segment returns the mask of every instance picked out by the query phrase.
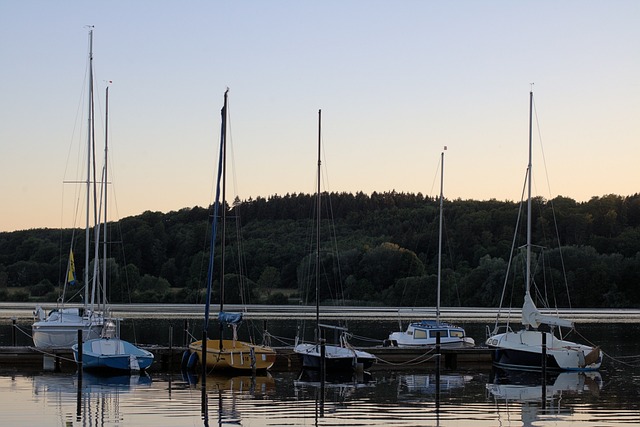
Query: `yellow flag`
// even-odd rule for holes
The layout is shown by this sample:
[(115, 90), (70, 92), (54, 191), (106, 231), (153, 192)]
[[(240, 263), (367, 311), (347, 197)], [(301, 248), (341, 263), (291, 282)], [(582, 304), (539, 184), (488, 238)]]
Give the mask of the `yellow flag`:
[(75, 285), (76, 283), (75, 263), (74, 260), (73, 252), (74, 251), (70, 250), (69, 263), (67, 282), (67, 283), (71, 285)]

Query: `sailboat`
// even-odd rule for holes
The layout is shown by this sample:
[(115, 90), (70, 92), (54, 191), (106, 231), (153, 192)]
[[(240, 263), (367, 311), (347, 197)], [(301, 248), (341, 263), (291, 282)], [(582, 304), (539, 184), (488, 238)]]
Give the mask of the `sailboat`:
[(35, 347), (43, 349), (69, 348), (77, 342), (78, 330), (82, 330), (83, 340), (100, 337), (105, 325), (111, 325), (105, 318), (106, 307), (95, 300), (99, 298), (95, 275), (90, 281), (89, 266), (91, 249), (90, 245), (91, 229), (90, 209), (91, 205), (91, 188), (94, 181), (91, 167), (94, 142), (93, 81), (93, 28), (89, 32), (89, 75), (88, 102), (87, 163), (86, 192), (86, 216), (85, 239), (84, 292), (82, 307), (65, 307), (64, 294), (67, 290), (67, 286), (72, 286), (75, 280), (75, 264), (73, 260), (73, 252), (70, 251), (69, 263), (63, 295), (60, 306), (46, 314), (42, 306), (37, 306), (34, 312), (34, 322), (32, 326), (32, 336)]
[(438, 262), (436, 320), (422, 320), (418, 322), (411, 322), (405, 331), (395, 332), (390, 334), (387, 342), (393, 346), (409, 348), (430, 347), (436, 346), (439, 338), (440, 346), (453, 348), (462, 347), (472, 347), (476, 344), (473, 338), (467, 336), (465, 330), (461, 327), (440, 321), (441, 266), (443, 217), (443, 199), (444, 165), (444, 150), (441, 154), (441, 174), (440, 197), (439, 230)]
[[(376, 359), (372, 354), (353, 348), (347, 341), (346, 329), (340, 327), (320, 324), (319, 288), (320, 260), (320, 229), (321, 207), (321, 110), (318, 111), (318, 159), (316, 205), (317, 212), (316, 219), (316, 254), (315, 287), (316, 313), (315, 342), (311, 343), (300, 342), (300, 337), (296, 337), (296, 343), (293, 351), (299, 356), (303, 368), (320, 370), (322, 372), (332, 373), (353, 370), (365, 370), (372, 366)], [(340, 333), (339, 345), (325, 344), (322, 338), (323, 329), (332, 329)]]
[[(575, 328), (572, 321), (549, 315), (542, 314), (537, 308), (531, 296), (532, 265), (532, 231), (531, 222), (532, 200), (531, 192), (532, 182), (532, 130), (533, 108), (533, 91), (530, 95), (529, 134), (529, 156), (527, 174), (528, 195), (527, 200), (527, 231), (526, 254), (525, 291), (521, 322), (524, 328), (515, 332), (507, 325), (502, 333), (497, 320), (493, 330), (485, 343), (492, 350), (492, 358), (495, 365), (505, 368), (531, 370), (540, 370), (546, 367), (551, 370), (572, 371), (593, 371), (600, 368), (603, 358), (603, 354), (599, 347), (594, 347), (569, 341), (556, 337), (554, 333), (555, 327)], [(547, 325), (550, 330), (545, 331), (536, 330), (542, 325)]]
[(149, 368), (154, 360), (154, 354), (146, 350), (140, 348), (129, 342), (116, 337), (110, 338), (97, 338), (84, 342), (82, 348), (82, 355), (80, 360), (78, 344), (73, 344), (72, 349), (76, 362), (82, 361), (82, 369), (97, 372), (134, 372), (143, 371)]
[[(83, 342), (81, 350), (78, 343), (74, 344), (72, 348), (75, 360), (82, 363), (82, 369), (87, 370), (111, 372), (115, 371), (134, 372), (146, 370), (153, 362), (154, 356), (151, 352), (139, 348), (133, 344), (119, 338), (119, 326), (114, 337), (113, 332), (103, 330), (101, 337), (89, 339)], [(102, 224), (103, 232), (103, 283), (104, 299), (106, 302), (106, 291), (107, 277), (106, 273), (107, 259), (107, 190), (108, 186), (107, 171), (108, 153), (109, 103), (109, 86), (106, 89), (105, 140), (104, 163), (102, 179), (103, 209), (101, 213), (104, 217)], [(97, 256), (100, 240), (96, 239), (95, 248)], [(96, 237), (100, 234), (100, 223), (97, 227)], [(98, 265), (97, 258), (94, 265), (96, 269)]]
[[(242, 320), (242, 313), (232, 313), (224, 311), (224, 272), (222, 268), (220, 298), (220, 310), (218, 316), (220, 338), (215, 340), (207, 338), (210, 314), (214, 268), (214, 250), (216, 241), (218, 217), (218, 210), (222, 207), (222, 220), (223, 236), (226, 216), (225, 196), (226, 148), (226, 140), (228, 89), (224, 94), (224, 101), (221, 113), (222, 118), (220, 144), (215, 203), (210, 244), (210, 252), (207, 279), (207, 289), (202, 340), (193, 342), (189, 346), (189, 359), (187, 365), (192, 367), (195, 363), (194, 357), (209, 370), (228, 371), (264, 371), (270, 368), (275, 363), (276, 355), (275, 350), (268, 346), (241, 341), (237, 339), (237, 328)], [(233, 330), (233, 339), (223, 339), (225, 326), (231, 326)], [(223, 237), (221, 245), (224, 259), (224, 250), (225, 242)], [(222, 200), (220, 200), (220, 193), (222, 183)]]

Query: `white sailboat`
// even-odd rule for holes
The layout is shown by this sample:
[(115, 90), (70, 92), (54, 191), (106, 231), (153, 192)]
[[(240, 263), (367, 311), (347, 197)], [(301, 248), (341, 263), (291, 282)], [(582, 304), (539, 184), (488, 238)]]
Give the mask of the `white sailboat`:
[[(559, 338), (554, 334), (555, 328), (574, 328), (572, 321), (549, 315), (542, 314), (537, 308), (531, 296), (532, 268), (532, 232), (531, 221), (532, 201), (531, 192), (532, 180), (532, 136), (533, 92), (530, 92), (529, 139), (529, 157), (527, 175), (528, 196), (527, 201), (527, 228), (525, 294), (522, 310), (522, 321), (523, 329), (514, 331), (508, 326), (501, 328), (496, 324), (486, 341), (486, 345), (493, 350), (492, 355), (494, 365), (506, 368), (530, 370), (539, 370), (545, 367), (552, 370), (579, 371), (591, 371), (599, 369), (603, 359), (603, 354), (599, 347), (594, 347), (569, 341)], [(536, 330), (542, 325), (546, 325), (550, 331), (542, 331)]]
[(439, 230), (438, 262), (437, 285), (436, 320), (422, 320), (418, 322), (411, 322), (405, 331), (394, 332), (389, 335), (387, 342), (394, 346), (408, 348), (433, 347), (437, 345), (439, 339), (440, 345), (443, 347), (455, 348), (460, 347), (472, 347), (476, 344), (473, 338), (467, 336), (465, 330), (461, 327), (440, 321), (441, 268), (443, 217), (444, 157), (444, 150), (441, 154), (441, 174), (440, 197)]
[[(34, 312), (34, 322), (32, 326), (32, 337), (36, 348), (69, 348), (77, 342), (78, 330), (82, 330), (83, 340), (100, 337), (105, 325), (104, 302), (95, 301), (99, 296), (97, 286), (97, 265), (94, 265), (94, 276), (90, 278), (89, 265), (90, 258), (91, 217), (90, 213), (92, 188), (96, 178), (91, 176), (93, 171), (91, 167), (94, 142), (94, 119), (93, 104), (94, 100), (93, 85), (93, 30), (92, 27), (89, 31), (89, 73), (88, 104), (87, 159), (86, 196), (85, 258), (84, 275), (83, 285), (84, 289), (84, 296), (82, 307), (65, 307), (64, 294), (58, 307), (46, 314), (42, 307), (38, 306)], [(67, 276), (75, 275), (72, 251), (71, 252)], [(69, 284), (65, 282), (65, 293)], [(94, 237), (98, 239), (98, 233)]]
[[(296, 342), (294, 350), (301, 360), (303, 368), (320, 370), (329, 373), (341, 372), (352, 370), (365, 370), (372, 366), (376, 359), (373, 355), (367, 352), (353, 348), (347, 341), (346, 329), (334, 326), (320, 324), (319, 287), (320, 261), (320, 228), (321, 206), (321, 190), (320, 186), (321, 178), (321, 109), (318, 113), (318, 159), (316, 205), (317, 212), (316, 219), (316, 258), (315, 285), (316, 317), (315, 342), (311, 343), (300, 342), (300, 337), (296, 337)], [(321, 329), (332, 329), (340, 332), (339, 344), (335, 345), (321, 343)]]

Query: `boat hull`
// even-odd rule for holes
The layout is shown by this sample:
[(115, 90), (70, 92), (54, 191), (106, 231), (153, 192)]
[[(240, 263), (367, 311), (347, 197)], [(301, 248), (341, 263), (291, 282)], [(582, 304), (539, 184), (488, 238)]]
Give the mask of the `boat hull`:
[[(414, 343), (416, 342), (407, 343), (397, 339), (398, 338), (390, 338), (391, 345), (400, 348), (435, 348), (437, 343), (426, 341), (428, 342)], [(475, 345), (475, 341), (470, 338), (464, 341), (460, 340), (453, 341), (447, 342), (441, 342), (440, 345), (441, 348), (448, 348), (452, 349), (461, 348), (473, 348)]]
[[(405, 332), (395, 332), (389, 335), (389, 342), (392, 346), (396, 346), (400, 348), (432, 348), (437, 345), (436, 338), (415, 339), (413, 336), (409, 335)], [(475, 341), (470, 337), (463, 337), (459, 338), (453, 337), (448, 337), (446, 338), (441, 338), (440, 345), (443, 348), (469, 348), (475, 346)]]
[[(150, 367), (154, 359), (154, 355), (147, 350), (141, 349), (126, 341), (115, 338), (111, 339), (105, 338), (100, 338), (87, 341), (83, 343), (82, 366), (84, 370), (105, 371), (118, 371), (122, 372), (143, 371)], [(75, 360), (79, 361), (78, 345), (77, 344), (72, 347)]]
[(510, 369), (531, 370), (542, 370), (542, 333), (546, 334), (546, 368), (551, 370), (570, 371), (594, 371), (600, 368), (603, 357), (602, 351), (597, 347), (592, 347), (558, 339), (552, 333), (527, 330), (508, 332), (494, 335), (486, 340), (487, 346), (492, 349), (492, 362), (497, 366)]
[[(207, 369), (226, 371), (224, 370), (247, 371), (257, 370), (259, 371), (266, 370), (272, 367), (276, 359), (276, 351), (269, 347), (257, 345), (241, 341), (227, 340), (222, 340), (222, 350), (220, 347), (220, 340), (213, 340), (207, 340), (206, 361)], [(202, 349), (202, 341), (195, 341), (188, 346), (191, 353), (196, 353), (200, 362), (204, 361)]]
[[(376, 357), (364, 351), (332, 345), (325, 345), (325, 366), (327, 372), (344, 372), (356, 370), (367, 370), (375, 363)], [(322, 360), (319, 346), (314, 344), (298, 344), (293, 351), (299, 356), (303, 369), (320, 370)]]
[(36, 348), (57, 349), (70, 348), (75, 344), (77, 344), (78, 330), (82, 330), (83, 341), (99, 338), (102, 332), (104, 325), (104, 319), (101, 315), (81, 316), (77, 309), (66, 309), (64, 310), (54, 311), (45, 319), (37, 321), (32, 324), (32, 337)]

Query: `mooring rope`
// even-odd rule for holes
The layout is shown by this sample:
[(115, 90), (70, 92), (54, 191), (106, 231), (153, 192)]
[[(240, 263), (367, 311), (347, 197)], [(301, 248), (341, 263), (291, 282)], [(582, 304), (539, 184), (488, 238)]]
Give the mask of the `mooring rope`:
[(15, 328), (26, 336), (30, 338), (31, 339), (33, 339), (32, 335), (24, 330), (20, 325), (16, 324), (13, 324), (14, 328)]
[(293, 339), (279, 336), (271, 335), (270, 335), (272, 339), (273, 339), (284, 345), (294, 345), (292, 344), (296, 341)]
[[(604, 356), (617, 363), (619, 363), (625, 366), (633, 368), (640, 368), (640, 355), (621, 356), (615, 357), (611, 355), (603, 350), (601, 350)], [(581, 334), (578, 330), (574, 329), (575, 333), (582, 339), (586, 342), (593, 347), (597, 346)], [(634, 360), (635, 364), (630, 363), (621, 359), (630, 359)]]
[(51, 353), (45, 350), (30, 346), (26, 347), (30, 349), (30, 350), (38, 352), (46, 356), (48, 356), (75, 363), (77, 363), (75, 359), (62, 356), (56, 353)]
[(368, 337), (361, 336), (350, 334), (350, 337), (361, 341), (371, 342), (381, 344), (385, 341), (383, 340), (370, 338)]
[(395, 366), (409, 366), (418, 365), (428, 361), (440, 355), (438, 354), (432, 354), (435, 350), (435, 348), (431, 348), (430, 350), (410, 360), (403, 362), (396, 363), (389, 361), (383, 359), (376, 355), (376, 359), (380, 362), (384, 364)]

